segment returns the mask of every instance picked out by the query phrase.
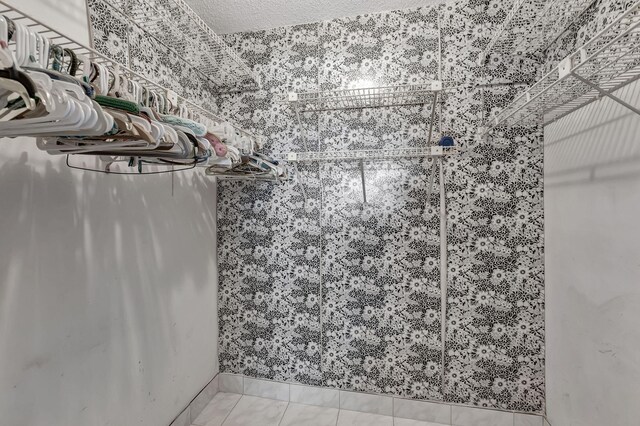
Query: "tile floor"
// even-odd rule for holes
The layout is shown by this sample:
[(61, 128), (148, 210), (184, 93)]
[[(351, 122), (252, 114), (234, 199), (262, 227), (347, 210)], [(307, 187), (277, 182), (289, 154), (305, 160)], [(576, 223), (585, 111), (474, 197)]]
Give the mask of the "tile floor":
[(365, 413), (340, 409), (306, 405), (239, 394), (220, 392), (214, 398), (205, 408), (192, 424), (196, 426), (341, 426), (446, 426), (441, 424), (404, 419), (381, 415)]

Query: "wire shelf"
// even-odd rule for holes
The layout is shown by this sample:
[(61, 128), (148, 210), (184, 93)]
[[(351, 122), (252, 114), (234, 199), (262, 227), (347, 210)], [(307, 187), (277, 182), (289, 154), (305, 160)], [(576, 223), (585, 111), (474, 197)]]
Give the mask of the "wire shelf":
[(287, 102), (297, 110), (303, 112), (371, 108), (397, 106), (425, 104), (434, 101), (435, 97), (442, 89), (442, 84), (439, 80), (422, 84), (352, 89), (347, 89), (332, 91), (300, 93), (290, 93)]
[(564, 60), (555, 68), (498, 114), (491, 125), (491, 129), (501, 125), (527, 125), (546, 124), (559, 119), (584, 106), (604, 96), (608, 96), (637, 112), (634, 107), (615, 97), (612, 93), (640, 78), (640, 1), (629, 8), (607, 27), (574, 53)]
[[(91, 48), (68, 37), (29, 15), (8, 4), (4, 0), (0, 0), (0, 14), (14, 21), (19, 22), (49, 39), (52, 43), (73, 50), (79, 58), (85, 58), (90, 61), (95, 63), (102, 64), (112, 69), (118, 68), (121, 74), (131, 81), (136, 82), (143, 86), (160, 93), (167, 94), (174, 94), (170, 90), (158, 84), (92, 48)], [(217, 123), (222, 123), (228, 121), (216, 115), (197, 104), (181, 96), (175, 96), (179, 105), (183, 105), (187, 107), (190, 113), (196, 120), (204, 118)], [(233, 125), (236, 131), (241, 134), (260, 142), (260, 137), (237, 126)]]
[(502, 24), (495, 31), (480, 57), (482, 65), (492, 53), (508, 56), (512, 55), (521, 56), (531, 53), (539, 52), (545, 49), (559, 37), (593, 4), (594, 0), (514, 0), (513, 5)]
[(289, 154), (287, 160), (290, 162), (311, 162), (334, 161), (365, 160), (377, 160), (407, 158), (432, 157), (440, 157), (457, 154), (459, 151), (457, 147), (451, 147), (431, 146), (433, 147), (411, 148), (404, 148), (388, 150), (368, 150), (334, 151), (300, 152)]
[(213, 31), (184, 0), (106, 0), (108, 4), (125, 13), (132, 22), (183, 58), (211, 81), (221, 90), (254, 90), (260, 87), (258, 77), (249, 67), (246, 62)]

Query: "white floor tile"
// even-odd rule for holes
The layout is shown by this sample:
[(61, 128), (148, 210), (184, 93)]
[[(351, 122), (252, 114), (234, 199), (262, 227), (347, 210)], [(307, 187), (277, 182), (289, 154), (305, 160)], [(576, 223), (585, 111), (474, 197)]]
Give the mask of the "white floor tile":
[(425, 401), (394, 398), (394, 417), (417, 420), (439, 424), (451, 424), (451, 406), (443, 403), (442, 404), (429, 402)]
[(522, 414), (515, 414), (515, 419), (514, 426), (543, 426), (544, 418), (541, 416)]
[(251, 378), (244, 378), (244, 394), (260, 397), (285, 401), (289, 401), (290, 397), (289, 392), (289, 384)]
[(393, 417), (367, 413), (344, 410), (340, 410), (338, 421), (336, 426), (393, 426)]
[(335, 426), (337, 421), (339, 410), (335, 408), (333, 408), (307, 405), (292, 403), (289, 404), (280, 424), (280, 426)]
[(244, 390), (243, 387), (243, 376), (221, 373), (219, 376), (219, 390), (223, 392), (242, 394)]
[(278, 426), (287, 408), (288, 402), (250, 396), (244, 395), (222, 425), (227, 426)]
[(291, 385), (290, 387), (290, 401), (302, 404), (313, 405), (337, 408), (340, 408), (339, 404), (340, 400), (338, 389), (329, 389), (299, 385)]
[(394, 426), (448, 426), (450, 425), (439, 423), (435, 423), (416, 420), (409, 419), (395, 418), (394, 419)]
[(513, 426), (514, 422), (514, 414), (500, 411), (460, 406), (452, 406), (452, 426)]
[(352, 411), (358, 411), (367, 413), (371, 413), (389, 416), (393, 416), (393, 398), (379, 395), (372, 395), (363, 393), (344, 391), (340, 391), (340, 408)]
[(196, 397), (190, 404), (190, 422), (193, 423), (198, 417), (205, 407), (212, 401), (215, 396), (219, 391), (219, 378), (217, 375)]
[(210, 403), (202, 410), (200, 414), (193, 422), (194, 425), (201, 426), (221, 426), (226, 418), (231, 412), (240, 399), (242, 395), (229, 393), (219, 392), (214, 397)]

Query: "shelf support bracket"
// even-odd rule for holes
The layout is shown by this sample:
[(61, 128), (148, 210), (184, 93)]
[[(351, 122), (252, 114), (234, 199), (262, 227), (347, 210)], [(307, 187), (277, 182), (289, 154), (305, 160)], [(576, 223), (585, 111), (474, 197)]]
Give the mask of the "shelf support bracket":
[(427, 146), (431, 146), (432, 137), (433, 135), (433, 131), (435, 124), (435, 119), (437, 104), (438, 102), (439, 92), (435, 92), (432, 106), (430, 122), (428, 137), (427, 142)]
[(433, 190), (433, 187), (435, 179), (435, 172), (438, 160), (440, 160), (436, 157), (432, 157), (432, 162), (429, 181), (427, 189), (427, 194), (425, 208), (425, 213), (431, 203), (430, 203)]
[(609, 92), (601, 88), (597, 85), (574, 72), (572, 72), (571, 75), (586, 85), (590, 86), (592, 88), (597, 91), (602, 95), (609, 98), (632, 111), (640, 116), (640, 109), (637, 108), (616, 96)]
[(306, 208), (308, 204), (308, 199), (306, 191), (304, 186), (304, 182), (303, 182), (299, 172), (298, 165), (297, 163), (294, 163), (295, 181), (295, 182), (299, 187), (302, 193), (304, 200), (304, 206), (306, 210)]
[(300, 107), (298, 103), (299, 97), (298, 93), (294, 92), (290, 92), (288, 95), (288, 101), (293, 104), (293, 108), (295, 112), (303, 143), (304, 146), (307, 152), (310, 151), (307, 138), (306, 131), (303, 125), (301, 114)]
[(302, 122), (300, 110), (297, 106), (295, 109), (297, 119), (301, 134), (301, 136), (304, 146), (307, 151), (310, 151), (307, 138), (306, 131)]
[(361, 159), (359, 162), (360, 173), (361, 177), (362, 186), (363, 198), (363, 203), (367, 205), (366, 185), (365, 179), (364, 168), (363, 160)]
[[(435, 92), (432, 106), (430, 122), (428, 137), (427, 142), (427, 147), (431, 147), (432, 145), (433, 132), (435, 124), (435, 118), (436, 112), (439, 96), (439, 92)], [(425, 209), (425, 213), (430, 203), (435, 176), (436, 165), (438, 158), (434, 156), (432, 162), (430, 173), (430, 177), (428, 186), (427, 191), (427, 195)]]

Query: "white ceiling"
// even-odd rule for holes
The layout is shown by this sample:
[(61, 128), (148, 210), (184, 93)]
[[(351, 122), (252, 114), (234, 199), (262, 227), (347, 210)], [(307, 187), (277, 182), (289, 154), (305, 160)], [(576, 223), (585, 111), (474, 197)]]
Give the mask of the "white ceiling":
[(314, 22), (343, 17), (416, 7), (436, 3), (440, 0), (185, 0), (217, 33), (222, 34), (273, 28), (283, 26)]

